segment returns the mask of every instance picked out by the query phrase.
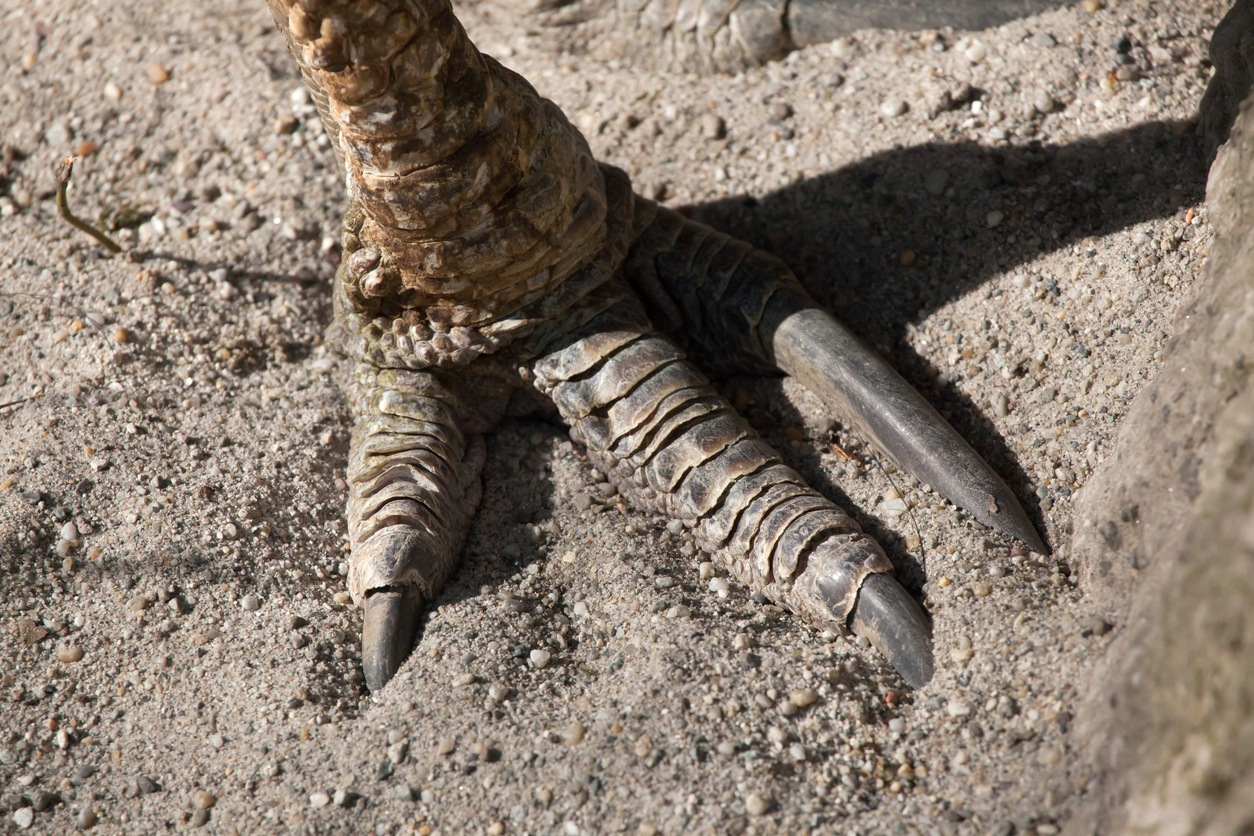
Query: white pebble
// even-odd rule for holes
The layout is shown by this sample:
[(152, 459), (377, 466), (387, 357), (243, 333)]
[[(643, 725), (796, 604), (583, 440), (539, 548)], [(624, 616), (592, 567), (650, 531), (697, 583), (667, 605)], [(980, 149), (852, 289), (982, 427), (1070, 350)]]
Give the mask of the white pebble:
[(531, 665), (537, 668), (544, 668), (549, 662), (551, 658), (551, 653), (543, 649), (533, 649), (529, 655), (529, 661)]
[(986, 221), (988, 228), (996, 228), (1002, 223), (1005, 217), (1004, 213), (999, 210), (991, 210), (986, 217)]
[(309, 798), (310, 805), (315, 808), (323, 808), (330, 804), (331, 799), (329, 794), (322, 792), (315, 792), (310, 795)]
[(69, 541), (77, 541), (79, 533), (76, 524), (72, 521), (71, 521), (64, 524), (60, 531), (60, 535), (61, 539)]
[(748, 795), (745, 800), (745, 809), (748, 814), (756, 817), (765, 814), (770, 808), (770, 800), (757, 792), (753, 792)]
[(574, 605), (573, 610), (574, 613), (577, 617), (584, 618), (588, 617), (589, 613), (589, 609), (586, 603), (581, 600)]
[(905, 723), (901, 717), (890, 719), (888, 724), (890, 731), (899, 734), (905, 731)]
[(887, 118), (895, 118), (905, 113), (907, 108), (906, 102), (898, 98), (889, 98), (882, 102), (879, 108), (880, 114)]
[(258, 610), (260, 606), (260, 599), (255, 595), (250, 594), (245, 596), (241, 599), (240, 604), (243, 610), (249, 612), (254, 612)]
[(971, 63), (979, 63), (987, 57), (988, 51), (987, 47), (981, 42), (975, 41), (964, 51), (964, 55)]
[(972, 710), (970, 705), (955, 695), (950, 697), (947, 707), (947, 713), (952, 717), (968, 716)]
[(699, 578), (702, 580), (707, 580), (715, 576), (715, 568), (713, 563), (707, 561), (701, 563), (699, 567)]
[(721, 598), (728, 597), (730, 586), (726, 579), (716, 577), (710, 580), (709, 587), (710, 591), (715, 593)]

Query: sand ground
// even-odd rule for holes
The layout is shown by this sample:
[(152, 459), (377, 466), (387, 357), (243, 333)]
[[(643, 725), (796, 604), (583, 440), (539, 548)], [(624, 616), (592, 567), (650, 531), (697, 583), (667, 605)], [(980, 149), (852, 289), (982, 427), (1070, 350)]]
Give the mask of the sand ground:
[[(479, 5), (462, 10), (473, 37), (565, 108), (602, 158), (625, 168), (642, 192), (784, 257), (807, 286), (935, 402), (1022, 496), (1054, 552), (1028, 555), (888, 465), (790, 381), (746, 378), (718, 382), (794, 466), (877, 536), (933, 615), (939, 671), (927, 688), (909, 692), (874, 653), (714, 582), (680, 532), (616, 504), (559, 426), (514, 422), (490, 439), (482, 505), (459, 573), (431, 612), (412, 660), (381, 696), (368, 697), (359, 676), (359, 616), (344, 593), (344, 481), (349, 421), (321, 335), (328, 319), (343, 191), (332, 155), (264, 3), (4, 1), (0, 95), (0, 656), (0, 821), (8, 831), (138, 833), (201, 827), (207, 832), (500, 833), (1055, 833), (1097, 781), (1070, 726), (1089, 671), (1120, 628), (1120, 614), (1093, 604), (1068, 563), (1072, 498), (1108, 454), (1128, 402), (1160, 369), (1174, 313), (1200, 274), (1211, 235), (1192, 120), (1210, 73), (1206, 41), (1227, 4), (1184, 0), (1112, 2), (1092, 13), (1078, 5), (981, 33), (862, 32), (736, 77), (668, 77), (547, 50), (553, 39)], [(147, 259), (113, 258), (55, 217), (53, 167), (63, 154), (79, 153), (70, 202)], [(551, 653), (542, 669), (527, 661), (535, 648)]]

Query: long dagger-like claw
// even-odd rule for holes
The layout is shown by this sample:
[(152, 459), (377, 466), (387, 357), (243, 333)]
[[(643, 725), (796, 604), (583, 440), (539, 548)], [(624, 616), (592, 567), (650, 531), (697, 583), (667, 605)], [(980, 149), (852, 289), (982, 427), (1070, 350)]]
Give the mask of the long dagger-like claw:
[(376, 694), (393, 677), (412, 650), (423, 600), (422, 595), (414, 586), (381, 588), (370, 592), (364, 601), (364, 619), (362, 641), (362, 661), (367, 688)]
[(1040, 554), (1049, 551), (1008, 486), (927, 401), (890, 366), (802, 292), (783, 287), (772, 296), (762, 318), (762, 336), (777, 366), (815, 392), (832, 408), (870, 438), (894, 463), (973, 515), (981, 523), (1009, 534)]
[(912, 688), (921, 688), (932, 678), (934, 667), (933, 652), (928, 625), (918, 604), (892, 576), (886, 573), (877, 573), (866, 576), (859, 590), (857, 602), (849, 618), (849, 626), (855, 634), (865, 637), (889, 662), (892, 666)]

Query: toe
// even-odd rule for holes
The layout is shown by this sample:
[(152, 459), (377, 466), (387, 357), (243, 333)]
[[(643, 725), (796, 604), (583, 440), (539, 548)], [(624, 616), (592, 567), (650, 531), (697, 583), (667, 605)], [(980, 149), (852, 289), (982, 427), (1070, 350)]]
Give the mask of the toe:
[(423, 600), (415, 587), (388, 587), (369, 591), (365, 600), (362, 645), (362, 660), (367, 687), (373, 693), (382, 689), (395, 674), (412, 650)]

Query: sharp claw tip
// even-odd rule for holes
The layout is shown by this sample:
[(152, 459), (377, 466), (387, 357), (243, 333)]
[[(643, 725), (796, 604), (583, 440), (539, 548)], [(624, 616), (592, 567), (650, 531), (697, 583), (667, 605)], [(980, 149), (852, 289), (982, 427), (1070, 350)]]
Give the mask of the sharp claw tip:
[(854, 610), (850, 616), (850, 625), (857, 634), (866, 637), (887, 660), (909, 686), (918, 690), (929, 682), (934, 672), (933, 650), (928, 625), (917, 603), (891, 575), (880, 573), (868, 576), (863, 582)]
[(422, 598), (415, 588), (383, 588), (368, 593), (364, 606), (362, 645), (362, 662), (367, 688), (372, 693), (377, 693), (391, 680), (411, 652), (416, 634)]

